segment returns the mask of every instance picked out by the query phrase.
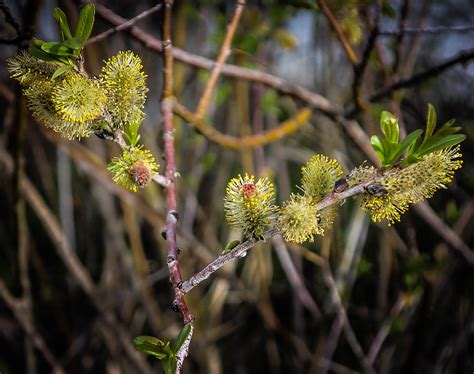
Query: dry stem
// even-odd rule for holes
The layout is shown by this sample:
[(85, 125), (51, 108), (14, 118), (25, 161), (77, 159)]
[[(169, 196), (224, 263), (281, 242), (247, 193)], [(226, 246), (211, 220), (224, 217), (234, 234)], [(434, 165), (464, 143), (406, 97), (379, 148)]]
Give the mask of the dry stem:
[(277, 127), (262, 133), (238, 137), (225, 134), (208, 125), (206, 121), (190, 111), (176, 100), (173, 101), (173, 111), (187, 122), (193, 126), (203, 135), (209, 140), (222, 146), (233, 149), (252, 148), (268, 144), (279, 140), (296, 131), (308, 122), (312, 115), (312, 111), (307, 108), (300, 111), (291, 118), (283, 122)]
[(212, 71), (200, 100), (195, 114), (199, 118), (203, 118), (209, 105), (212, 92), (215, 87), (224, 63), (231, 52), (231, 43), (245, 5), (245, 0), (237, 0), (233, 17), (230, 23), (227, 27), (227, 29), (222, 46), (214, 67)]

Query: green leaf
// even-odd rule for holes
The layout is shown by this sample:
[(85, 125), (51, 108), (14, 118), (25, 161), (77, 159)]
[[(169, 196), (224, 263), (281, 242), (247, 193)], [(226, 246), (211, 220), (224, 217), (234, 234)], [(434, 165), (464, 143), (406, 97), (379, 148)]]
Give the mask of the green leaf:
[(77, 41), (77, 40), (73, 38), (74, 39), (69, 39), (64, 42), (63, 44), (69, 48), (75, 51), (80, 52), (81, 46)]
[(69, 71), (73, 68), (73, 66), (68, 64), (69, 65), (63, 65), (56, 69), (51, 78), (51, 80), (53, 80), (64, 74)]
[(41, 48), (43, 51), (53, 55), (62, 56), (74, 56), (74, 51), (72, 50), (62, 43), (58, 42), (46, 42), (41, 45)]
[(397, 151), (394, 154), (391, 161), (393, 162), (397, 161), (398, 157), (399, 159), (403, 153), (418, 140), (421, 135), (423, 131), (424, 130), (418, 129), (411, 133), (402, 141), (398, 147)]
[(424, 144), (428, 138), (432, 136), (433, 133), (436, 126), (437, 118), (435, 109), (433, 105), (429, 103), (428, 106), (427, 124), (423, 142)]
[(137, 336), (133, 341), (134, 346), (138, 351), (146, 353), (154, 356), (161, 360), (165, 359), (173, 355), (173, 353), (169, 346), (169, 342), (164, 342), (156, 337), (150, 336)]
[(132, 122), (134, 123), (129, 123), (125, 128), (124, 134), (126, 138), (130, 145), (135, 146), (138, 142), (140, 138), (140, 136), (138, 133), (139, 129), (141, 125), (141, 122)]
[(383, 111), (381, 114), (380, 125), (382, 131), (386, 139), (394, 143), (398, 143), (399, 137), (399, 130), (398, 119), (394, 115), (387, 111)]
[(175, 354), (176, 354), (188, 338), (189, 336), (192, 332), (192, 325), (188, 323), (183, 326), (178, 336), (171, 345), (171, 351)]
[(163, 367), (166, 374), (174, 374), (176, 371), (177, 363), (177, 359), (175, 356), (171, 356), (166, 359), (163, 360)]
[(49, 62), (58, 62), (56, 56), (50, 54), (45, 52), (38, 46), (34, 44), (30, 46), (29, 51), (31, 55), (41, 60)]
[(32, 39), (33, 45), (38, 47), (40, 48), (45, 42), (46, 44), (46, 42), (40, 39), (33, 37)]
[(83, 46), (86, 42), (91, 34), (94, 23), (95, 11), (95, 7), (91, 2), (82, 9), (80, 13), (76, 31), (75, 36), (76, 40)]
[(375, 151), (379, 157), (383, 165), (385, 162), (385, 152), (384, 147), (381, 140), (377, 135), (373, 135), (370, 140), (371, 142), (372, 147)]
[(68, 23), (67, 18), (65, 14), (60, 8), (56, 7), (53, 11), (53, 16), (59, 25), (62, 33), (63, 33), (66, 39), (69, 40), (73, 39)]
[(453, 146), (465, 140), (466, 136), (462, 134), (455, 134), (453, 135), (449, 135), (433, 142), (430, 142), (428, 146), (423, 148), (422, 152), (416, 154), (420, 156)]

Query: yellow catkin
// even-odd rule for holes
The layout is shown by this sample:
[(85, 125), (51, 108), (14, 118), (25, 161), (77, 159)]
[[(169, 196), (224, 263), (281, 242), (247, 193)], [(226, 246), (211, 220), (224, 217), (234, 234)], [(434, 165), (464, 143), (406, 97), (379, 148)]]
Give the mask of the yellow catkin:
[(308, 196), (318, 201), (333, 190), (335, 181), (343, 175), (343, 170), (340, 164), (335, 159), (331, 159), (323, 155), (317, 154), (312, 157), (302, 169), (302, 175), (301, 188), (306, 196)]
[(308, 196), (292, 194), (289, 200), (285, 202), (279, 213), (277, 221), (277, 226), (285, 240), (297, 243), (302, 243), (306, 241), (313, 242), (316, 235), (324, 235), (325, 229), (329, 228), (332, 224), (336, 215), (336, 207), (329, 207), (321, 211), (317, 211), (316, 206), (316, 201), (312, 198)]
[(237, 178), (233, 178), (228, 184), (224, 201), (224, 208), (229, 225), (241, 229), (244, 235), (249, 236), (259, 237), (263, 235), (265, 229), (270, 223), (275, 213), (276, 209), (274, 205), (274, 188), (272, 183), (266, 178), (259, 179), (255, 183), (255, 176), (246, 174), (243, 176), (239, 175)]
[(60, 117), (66, 121), (75, 124), (82, 124), (89, 123), (101, 116), (105, 108), (106, 98), (105, 91), (99, 86), (98, 82), (80, 73), (73, 72), (66, 75), (62, 81), (54, 87), (52, 95), (52, 101), (55, 109)]
[(415, 204), (423, 199), (432, 197), (438, 189), (446, 188), (447, 184), (452, 181), (455, 170), (459, 169), (462, 165), (461, 155), (459, 152), (460, 146), (437, 151), (424, 156), (421, 161), (410, 165), (403, 169), (395, 168), (389, 170), (377, 181), (386, 189), (386, 193), (381, 196), (373, 196), (369, 194), (364, 195), (361, 202), (362, 207), (370, 212), (372, 220), (375, 222), (387, 219), (389, 226), (400, 220), (401, 215), (406, 212), (411, 204)]
[(113, 181), (117, 184), (134, 192), (138, 191), (138, 187), (144, 187), (154, 176), (158, 174), (159, 165), (149, 150), (143, 149), (143, 146), (129, 146), (124, 149), (121, 156), (113, 158), (109, 164), (108, 169), (113, 175)]
[(129, 123), (141, 122), (144, 118), (144, 114), (142, 110), (144, 106), (148, 89), (146, 86), (146, 75), (144, 74), (141, 59), (131, 51), (122, 51), (108, 60), (102, 70), (100, 79), (107, 92), (107, 105), (115, 127), (122, 128)]

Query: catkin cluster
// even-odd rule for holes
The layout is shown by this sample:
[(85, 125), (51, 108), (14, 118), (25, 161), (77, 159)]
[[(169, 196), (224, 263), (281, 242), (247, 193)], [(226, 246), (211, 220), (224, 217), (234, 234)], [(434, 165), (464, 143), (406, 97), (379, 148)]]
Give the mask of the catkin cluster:
[(285, 202), (279, 213), (277, 221), (277, 226), (280, 230), (285, 240), (300, 243), (307, 241), (313, 242), (316, 235), (324, 235), (325, 230), (331, 226), (336, 216), (336, 208), (331, 206), (321, 210), (317, 210), (317, 204), (320, 200), (334, 189), (335, 182), (343, 175), (343, 170), (340, 164), (335, 160), (323, 155), (315, 154), (302, 169), (301, 189), (304, 195), (292, 194), (289, 201)]
[[(26, 97), (28, 106), (36, 120), (68, 139), (79, 139), (95, 134), (102, 136), (105, 130), (112, 138), (123, 132), (126, 134), (130, 126), (138, 128), (144, 117), (143, 110), (147, 94), (146, 78), (140, 58), (131, 51), (122, 51), (106, 61), (99, 77), (91, 77), (76, 68), (56, 77), (55, 73), (59, 64), (38, 59), (25, 50), (8, 60), (8, 67), (11, 77), (19, 81), (23, 88), (23, 92)], [(114, 158), (108, 168), (113, 174), (113, 180), (118, 184), (133, 191), (144, 186), (156, 175), (159, 166), (149, 151), (134, 143), (123, 149), (120, 157)]]
[(8, 60), (8, 69), (12, 78), (18, 80), (23, 87), (28, 105), (37, 120), (60, 134), (67, 139), (84, 138), (100, 131), (105, 122), (111, 130), (122, 129), (129, 123), (143, 120), (143, 114), (142, 110), (145, 102), (147, 89), (140, 58), (130, 51), (120, 52), (106, 62), (101, 74), (98, 78), (91, 77), (75, 68), (56, 78), (52, 78), (58, 66), (56, 63), (43, 61), (33, 56), (28, 51), (23, 51)]

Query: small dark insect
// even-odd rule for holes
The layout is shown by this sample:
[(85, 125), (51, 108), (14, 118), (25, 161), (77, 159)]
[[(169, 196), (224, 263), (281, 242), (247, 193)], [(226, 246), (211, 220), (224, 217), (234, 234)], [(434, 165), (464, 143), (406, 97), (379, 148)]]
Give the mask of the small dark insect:
[(365, 190), (371, 195), (379, 197), (386, 195), (388, 192), (384, 186), (382, 184), (378, 183), (373, 183), (375, 184), (371, 184), (365, 187)]
[(347, 181), (345, 178), (341, 178), (341, 179), (336, 180), (334, 187), (333, 192), (338, 193), (345, 191), (349, 186)]

